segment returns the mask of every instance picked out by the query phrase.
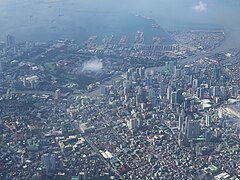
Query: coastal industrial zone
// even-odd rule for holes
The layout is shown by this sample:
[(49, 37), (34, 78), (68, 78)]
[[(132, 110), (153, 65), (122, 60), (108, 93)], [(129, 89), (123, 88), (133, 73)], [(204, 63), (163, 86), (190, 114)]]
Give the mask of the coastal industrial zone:
[(175, 42), (166, 46), (162, 37), (152, 37), (152, 44), (144, 44), (144, 32), (136, 31), (135, 42), (129, 43), (127, 36), (123, 36), (117, 43), (112, 41), (114, 35), (107, 36), (103, 39), (99, 40), (97, 36), (91, 36), (85, 43), (78, 43), (73, 40), (65, 39), (54, 40), (47, 42), (30, 42), (16, 43), (13, 35), (7, 35), (5, 41), (0, 42), (0, 179), (10, 180), (19, 179), (67, 179), (71, 180), (130, 179), (146, 180), (151, 179), (213, 179), (218, 180), (222, 179), (235, 180), (240, 178), (240, 113), (239, 109), (240, 63), (240, 49), (230, 49), (226, 51), (216, 52), (215, 50), (226, 38), (223, 31), (173, 31), (169, 33)]

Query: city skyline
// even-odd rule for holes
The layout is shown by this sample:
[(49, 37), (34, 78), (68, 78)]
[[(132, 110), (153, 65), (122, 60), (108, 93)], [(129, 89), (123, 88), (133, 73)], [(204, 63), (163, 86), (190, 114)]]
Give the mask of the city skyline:
[(238, 27), (240, 3), (235, 0), (184, 1), (168, 0), (134, 0), (117, 2), (110, 0), (70, 1), (58, 0), (10, 0), (0, 2), (0, 85), (0, 178), (5, 180), (26, 179), (47, 180), (51, 179), (90, 180), (117, 180), (206, 179), (229, 179), (236, 180), (240, 179), (240, 60), (240, 32)]

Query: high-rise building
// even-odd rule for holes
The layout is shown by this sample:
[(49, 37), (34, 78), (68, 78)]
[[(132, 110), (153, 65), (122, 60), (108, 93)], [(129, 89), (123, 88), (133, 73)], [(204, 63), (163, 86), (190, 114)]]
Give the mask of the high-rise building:
[(51, 170), (54, 171), (56, 170), (56, 154), (51, 154), (50, 158)]
[(223, 118), (223, 110), (224, 109), (220, 108), (218, 110), (218, 116), (219, 118)]
[(169, 73), (174, 74), (176, 67), (175, 62), (174, 61), (170, 61), (168, 64), (168, 69)]
[(213, 90), (214, 86), (210, 86), (209, 91), (209, 96), (212, 97), (213, 95)]
[(6, 98), (10, 98), (12, 95), (12, 89), (10, 87), (8, 90), (7, 88), (6, 97)]
[(100, 91), (101, 95), (106, 95), (107, 91), (107, 87), (104, 85), (103, 84), (100, 88)]
[(184, 109), (181, 109), (180, 115), (185, 118), (186, 114)]
[(142, 103), (141, 95), (139, 93), (135, 95), (137, 96), (135, 97), (136, 101), (136, 106), (137, 106), (141, 103)]
[(148, 88), (147, 90), (148, 94), (147, 92), (148, 96), (147, 96), (149, 103), (150, 101), (152, 105), (155, 106), (157, 102), (156, 90), (153, 88)]
[(142, 124), (142, 120), (140, 119), (134, 118), (130, 118), (132, 119), (127, 120), (127, 125), (130, 130), (135, 130), (139, 128), (141, 128)]
[(187, 76), (188, 77), (188, 81), (192, 86), (193, 80), (193, 75), (192, 74)]
[(142, 127), (143, 123), (142, 119), (137, 119), (137, 127), (140, 128)]
[(143, 79), (145, 76), (145, 68), (143, 67), (142, 66), (139, 70), (139, 74), (141, 79)]
[(152, 96), (151, 99), (151, 103), (154, 108), (157, 104), (157, 97), (156, 96)]
[(60, 98), (61, 94), (60, 88), (59, 90), (58, 88), (55, 92), (55, 97), (53, 97), (57, 100)]
[(190, 139), (199, 137), (200, 133), (200, 122), (195, 120), (189, 120), (187, 123), (187, 138)]
[(227, 94), (227, 91), (225, 87), (223, 86), (221, 86), (220, 89), (220, 96), (221, 98), (225, 98)]
[(141, 88), (140, 91), (141, 98), (143, 103), (146, 103), (147, 99), (147, 94), (146, 89)]
[(47, 174), (51, 171), (55, 171), (56, 169), (56, 156), (57, 155), (53, 154), (45, 153), (47, 154), (43, 154), (41, 157), (41, 161), (45, 169)]
[(215, 97), (219, 97), (220, 93), (220, 87), (219, 86), (215, 86), (213, 87), (212, 96)]
[(200, 87), (198, 88), (197, 89), (197, 96), (199, 99), (203, 99), (204, 97), (204, 88)]
[(3, 72), (3, 64), (1, 60), (0, 61), (0, 73)]
[(123, 83), (123, 88), (129, 89), (129, 81), (128, 80), (124, 80)]
[(238, 95), (238, 85), (232, 85), (231, 90), (231, 96), (233, 97), (237, 97)]
[(184, 118), (185, 117), (180, 115), (179, 118), (179, 123), (178, 128), (181, 132), (183, 130)]
[(167, 99), (170, 100), (171, 98), (172, 89), (171, 86), (168, 86), (167, 91)]
[(215, 67), (213, 70), (213, 75), (215, 79), (219, 79), (220, 77), (220, 68), (219, 67)]
[(152, 76), (150, 76), (148, 75), (146, 79), (146, 86), (152, 86), (153, 81)]
[(170, 102), (171, 104), (175, 104), (177, 101), (177, 93), (176, 92), (172, 92), (171, 94), (171, 98)]
[(211, 123), (211, 119), (212, 119), (210, 114), (206, 114), (205, 119), (205, 124), (208, 128), (209, 127)]
[(8, 35), (7, 34), (5, 43), (7, 48), (11, 48), (15, 47), (15, 40), (14, 36), (10, 35)]
[(160, 83), (160, 95), (163, 99), (164, 96), (166, 96), (166, 85), (162, 80)]
[(22, 79), (23, 85), (25, 88), (27, 84), (26, 78), (24, 75)]
[(199, 74), (200, 69), (199, 65), (196, 65), (194, 71), (195, 74)]
[(127, 120), (127, 125), (130, 130), (138, 129), (137, 128), (137, 120), (138, 119), (135, 118)]
[(179, 105), (180, 104), (184, 102), (184, 98), (182, 94), (183, 94), (183, 90), (182, 89), (178, 89), (176, 92), (176, 97), (177, 95), (176, 100), (176, 101)]
[(198, 79), (196, 79), (194, 78), (192, 82), (192, 87), (196, 89), (197, 87), (198, 89), (199, 84)]
[(86, 172), (80, 172), (79, 175), (79, 180), (86, 180)]
[(176, 77), (180, 77), (182, 73), (181, 69), (177, 69), (176, 67), (175, 71), (175, 75)]
[(155, 106), (157, 102), (156, 92), (154, 88), (150, 88), (152, 89), (149, 89), (148, 93), (148, 97), (151, 102), (152, 105)]
[(132, 68), (129, 68), (127, 72), (126, 73), (126, 79), (129, 80), (130, 80), (131, 77), (132, 79)]

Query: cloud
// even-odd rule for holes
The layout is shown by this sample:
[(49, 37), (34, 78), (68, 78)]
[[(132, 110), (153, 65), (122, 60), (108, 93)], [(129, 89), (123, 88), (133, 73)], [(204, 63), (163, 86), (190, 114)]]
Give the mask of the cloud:
[(199, 3), (193, 7), (193, 10), (196, 12), (200, 13), (201, 12), (205, 12), (207, 9), (207, 4), (201, 1), (199, 1)]
[(101, 71), (103, 67), (103, 63), (98, 59), (93, 59), (95, 60), (90, 60), (86, 62), (83, 64), (83, 68), (82, 71), (91, 71), (96, 72)]

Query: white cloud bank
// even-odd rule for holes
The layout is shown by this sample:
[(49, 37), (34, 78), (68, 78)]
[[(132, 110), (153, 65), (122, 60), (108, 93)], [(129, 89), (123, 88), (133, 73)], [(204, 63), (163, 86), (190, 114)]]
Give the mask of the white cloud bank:
[(193, 9), (195, 12), (199, 12), (198, 13), (207, 11), (207, 4), (201, 1), (199, 1), (199, 3), (193, 7)]
[(101, 70), (102, 70), (103, 66), (103, 63), (98, 59), (94, 59), (96, 60), (91, 60), (86, 62), (83, 64), (83, 68), (82, 71), (90, 71), (97, 72)]

